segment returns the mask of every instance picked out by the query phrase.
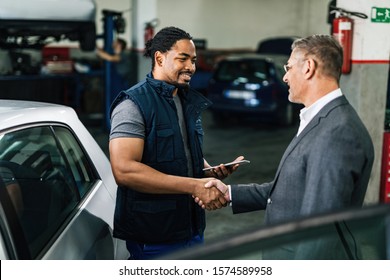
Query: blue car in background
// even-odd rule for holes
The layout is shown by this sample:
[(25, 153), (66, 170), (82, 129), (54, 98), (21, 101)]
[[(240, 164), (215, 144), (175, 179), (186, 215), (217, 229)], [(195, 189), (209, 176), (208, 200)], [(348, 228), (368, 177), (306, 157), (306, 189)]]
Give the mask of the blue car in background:
[(210, 109), (216, 123), (220, 123), (225, 122), (227, 117), (233, 117), (240, 120), (245, 119), (251, 119), (284, 125), (291, 125), (295, 123), (300, 105), (291, 103), (288, 99), (288, 87), (282, 80), (284, 73), (283, 65), (287, 62), (289, 56), (274, 54), (262, 54), (248, 53), (227, 56), (219, 62), (210, 80), (207, 92), (208, 97), (213, 103)]

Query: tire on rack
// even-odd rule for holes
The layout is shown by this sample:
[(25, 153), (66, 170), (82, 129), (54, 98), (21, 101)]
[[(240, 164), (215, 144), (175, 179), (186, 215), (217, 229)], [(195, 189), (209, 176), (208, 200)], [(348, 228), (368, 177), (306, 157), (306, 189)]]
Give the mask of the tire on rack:
[(90, 24), (80, 29), (79, 37), (79, 41), (80, 49), (83, 51), (92, 51), (95, 49), (96, 45), (96, 29), (95, 24)]

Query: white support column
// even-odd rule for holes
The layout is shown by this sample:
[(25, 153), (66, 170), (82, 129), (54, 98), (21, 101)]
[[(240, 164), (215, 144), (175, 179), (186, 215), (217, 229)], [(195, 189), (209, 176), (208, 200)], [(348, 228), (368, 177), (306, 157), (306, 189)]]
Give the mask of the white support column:
[(352, 70), (350, 74), (341, 76), (341, 87), (346, 96), (360, 116), (368, 129), (374, 143), (375, 153), (375, 159), (372, 173), (365, 200), (365, 203), (369, 204), (378, 202), (380, 185), (382, 152), (383, 138), (387, 91), (387, 83), (389, 70), (390, 48), (390, 23), (374, 22), (372, 19), (372, 11), (373, 7), (382, 7), (390, 8), (390, 2), (387, 0), (337, 0), (337, 6), (348, 11), (363, 13), (367, 15), (367, 19), (358, 18), (351, 16), (354, 21), (352, 56)]
[(138, 54), (138, 80), (142, 80), (147, 73), (151, 71), (151, 64), (150, 59), (143, 57), (144, 43), (144, 32), (145, 24), (156, 18), (157, 18), (157, 0), (132, 0), (132, 33), (132, 45), (134, 49)]

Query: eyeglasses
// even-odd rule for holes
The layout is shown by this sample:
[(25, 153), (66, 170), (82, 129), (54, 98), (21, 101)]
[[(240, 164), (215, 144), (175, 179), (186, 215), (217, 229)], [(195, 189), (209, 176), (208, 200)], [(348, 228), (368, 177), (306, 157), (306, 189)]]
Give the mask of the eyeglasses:
[(286, 73), (293, 67), (291, 66), (288, 65), (288, 64), (284, 64), (286, 65), (283, 65), (283, 67)]
[[(291, 65), (286, 64), (284, 65), (283, 66), (283, 67), (286, 73), (293, 67), (293, 65), (289, 66)], [(298, 60), (299, 61), (293, 64), (295, 65), (297, 63), (302, 63), (309, 60), (309, 59), (305, 58), (307, 59), (302, 59)], [(317, 67), (318, 65), (315, 59), (314, 61), (314, 58), (309, 58), (312, 60), (313, 60), (315, 66)]]

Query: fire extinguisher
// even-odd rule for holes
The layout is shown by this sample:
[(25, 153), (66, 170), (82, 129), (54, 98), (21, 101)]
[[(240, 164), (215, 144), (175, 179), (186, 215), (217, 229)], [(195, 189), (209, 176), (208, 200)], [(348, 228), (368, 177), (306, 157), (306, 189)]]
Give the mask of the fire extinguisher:
[(151, 39), (153, 38), (154, 34), (154, 30), (157, 25), (158, 25), (159, 21), (158, 19), (154, 19), (149, 22), (147, 22), (145, 23), (144, 34), (144, 41), (145, 43)]
[(353, 21), (350, 17), (341, 15), (333, 20), (333, 37), (339, 42), (343, 49), (343, 57), (342, 74), (349, 74), (351, 71), (352, 44), (353, 26)]
[(352, 46), (353, 32), (354, 21), (350, 16), (352, 15), (361, 18), (366, 19), (367, 15), (357, 12), (351, 12), (334, 6), (330, 6), (330, 13), (335, 13), (338, 15), (333, 19), (332, 26), (332, 34), (335, 39), (339, 42), (343, 49), (343, 57), (342, 74), (349, 74), (351, 71)]

